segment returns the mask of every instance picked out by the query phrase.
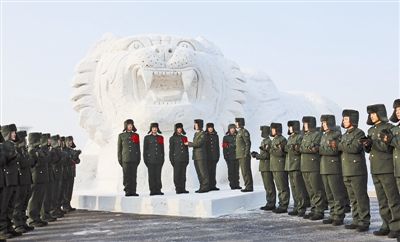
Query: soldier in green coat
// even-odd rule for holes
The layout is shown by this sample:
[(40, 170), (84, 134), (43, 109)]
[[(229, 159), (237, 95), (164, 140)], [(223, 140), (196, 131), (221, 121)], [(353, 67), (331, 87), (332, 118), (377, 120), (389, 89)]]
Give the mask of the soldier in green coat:
[(189, 155), (188, 146), (184, 144), (188, 142), (184, 128), (182, 123), (176, 123), (174, 126), (174, 131), (173, 135), (169, 138), (169, 155), (170, 161), (173, 167), (173, 172), (175, 188), (177, 194), (190, 193), (186, 189), (186, 169), (189, 162)]
[(30, 196), (31, 196), (31, 188), (32, 180), (31, 171), (32, 161), (28, 154), (26, 138), (28, 133), (25, 131), (18, 131), (17, 134), (18, 139), (17, 146), (17, 151), (19, 154), (20, 159), (17, 161), (18, 171), (18, 185), (16, 193), (16, 197), (14, 206), (13, 219), (16, 232), (25, 233), (34, 229), (34, 227), (27, 225), (27, 221), (26, 212)]
[(367, 189), (368, 178), (367, 175), (367, 169), (364, 150), (362, 145), (359, 140), (365, 136), (364, 132), (358, 128), (359, 117), (359, 113), (357, 110), (345, 109), (342, 113), (342, 127), (346, 129), (346, 131), (343, 135), (338, 145), (338, 148), (341, 153), (341, 161), (343, 178), (347, 193), (351, 203), (352, 211), (352, 223), (344, 226), (347, 229), (356, 229), (361, 232), (369, 229), (371, 216), (370, 215), (370, 202)]
[(123, 132), (119, 134), (118, 139), (118, 161), (123, 170), (123, 181), (125, 196), (139, 196), (136, 192), (137, 182), (136, 183), (137, 175), (137, 168), (140, 162), (141, 156), (140, 147), (139, 136), (136, 132), (137, 130), (132, 119), (129, 119), (124, 122), (124, 127)]
[(205, 144), (205, 134), (203, 130), (204, 121), (200, 119), (196, 119), (194, 122), (194, 128), (195, 132), (194, 137), (192, 142), (187, 142), (186, 145), (193, 148), (193, 153), (192, 158), (194, 161), (196, 171), (200, 185), (200, 188), (195, 193), (204, 193), (210, 191), (210, 187), (207, 163), (207, 156)]
[(207, 123), (206, 126), (205, 138), (205, 142), (207, 157), (207, 163), (209, 179), (210, 184), (209, 184), (211, 192), (212, 191), (216, 191), (220, 189), (216, 186), (216, 174), (217, 164), (219, 160), (220, 156), (219, 137), (216, 130), (215, 131), (214, 124), (212, 123)]
[(251, 144), (250, 135), (247, 129), (244, 128), (245, 124), (245, 118), (235, 118), (235, 124), (237, 128), (236, 143), (236, 157), (239, 161), (239, 163), (244, 181), (245, 188), (240, 191), (245, 192), (253, 192), (253, 181), (251, 167), (251, 156), (250, 152)]
[(67, 136), (65, 140), (66, 144), (65, 150), (67, 154), (67, 158), (64, 165), (63, 170), (63, 176), (64, 176), (62, 201), (63, 211), (68, 212), (75, 211), (73, 210), (77, 210), (71, 206), (72, 193), (73, 193), (74, 180), (76, 175), (76, 164), (80, 163), (79, 155), (81, 154), (81, 150), (75, 150), (76, 146), (74, 142), (73, 136)]
[(323, 220), (323, 224), (331, 224), (335, 226), (342, 225), (345, 215), (345, 210), (346, 198), (344, 194), (345, 190), (342, 173), (340, 155), (338, 148), (338, 144), (341, 138), (341, 134), (340, 130), (336, 129), (335, 115), (322, 115), (320, 119), (321, 123), (321, 130), (323, 133), (319, 148), (319, 153), (321, 156), (320, 167), (320, 171), (330, 211), (330, 217)]
[(285, 170), (285, 147), (287, 143), (286, 138), (282, 134), (282, 123), (271, 123), (270, 127), (272, 132), (270, 134), (272, 138), (270, 149), (270, 168), (273, 173), (274, 182), (275, 182), (278, 193), (279, 205), (276, 209), (272, 210), (275, 213), (286, 213), (288, 208), (290, 197), (290, 191), (289, 187), (288, 174)]
[(65, 146), (65, 137), (57, 135), (51, 137), (51, 145), (50, 149), (51, 163), (51, 169), (53, 173), (52, 193), (51, 200), (51, 216), (58, 218), (64, 217), (64, 213), (61, 209), (61, 205), (62, 173), (62, 167), (65, 162), (66, 154), (64, 150)]
[(148, 169), (148, 177), (150, 193), (150, 196), (155, 195), (165, 195), (161, 191), (162, 186), (161, 177), (162, 168), (164, 163), (164, 138), (159, 134), (163, 133), (160, 131), (158, 123), (150, 123), (150, 129), (147, 136), (146, 134), (144, 139), (143, 152), (143, 156), (144, 162)]
[(301, 170), (302, 174), (309, 196), (311, 200), (311, 212), (304, 215), (304, 219), (316, 220), (320, 220), (324, 218), (325, 198), (325, 193), (320, 172), (320, 160), (319, 149), (321, 138), (321, 132), (316, 129), (316, 121), (315, 117), (311, 116), (305, 116), (302, 118), (304, 134), (301, 144), (300, 148), (301, 156)]
[(394, 126), (388, 123), (388, 120), (385, 106), (382, 104), (375, 104), (367, 107), (368, 119), (367, 124), (372, 126), (368, 131), (368, 138), (362, 140), (365, 152), (370, 153), (370, 168), (378, 200), (380, 210), (380, 214), (383, 222), (379, 230), (374, 232), (375, 235), (380, 236), (386, 235), (390, 238), (397, 238), (400, 234), (400, 195), (396, 184), (396, 180), (394, 176), (393, 155), (393, 147), (380, 140), (380, 134), (382, 130), (389, 130)]
[[(1, 125), (0, 128), (0, 198), (3, 198), (5, 195), (5, 190), (4, 171), (4, 167), (6, 162), (5, 151), (3, 145), (4, 139), (1, 133)], [(12, 237), (13, 236), (9, 233), (5, 234), (0, 234), (0, 240), (5, 240)], [(0, 199), (0, 205), (1, 207), (1, 203), (2, 199)], [(4, 222), (0, 220), (0, 224)]]
[(28, 150), (29, 156), (32, 161), (32, 166), (31, 170), (32, 176), (32, 187), (31, 185), (32, 192), (31, 197), (28, 204), (29, 225), (35, 227), (40, 227), (45, 226), (49, 223), (41, 219), (40, 215), (45, 195), (48, 190), (49, 176), (49, 164), (50, 160), (48, 144), (48, 139), (50, 138), (50, 134), (34, 133), (30, 133), (28, 137), (29, 144), (29, 148)]
[(276, 192), (273, 174), (270, 167), (270, 157), (271, 139), (269, 138), (270, 134), (270, 126), (260, 126), (262, 141), (260, 147), (260, 153), (253, 151), (251, 154), (253, 158), (259, 160), (259, 170), (261, 174), (263, 181), (264, 188), (266, 192), (266, 201), (267, 201), (266, 205), (260, 208), (262, 210), (274, 210), (276, 202)]
[(223, 141), (222, 146), (224, 158), (226, 162), (228, 171), (228, 179), (230, 187), (232, 190), (241, 189), (239, 181), (239, 162), (237, 158), (236, 157), (236, 128), (235, 124), (229, 124), (228, 126), (228, 130), (223, 138)]
[(300, 122), (296, 120), (292, 120), (287, 122), (288, 128), (288, 135), (289, 135), (287, 144), (285, 147), (286, 158), (285, 165), (285, 171), (287, 171), (289, 176), (290, 185), (294, 202), (293, 210), (288, 213), (289, 215), (303, 217), (305, 214), (307, 206), (309, 203), (309, 199), (308, 195), (302, 175), (300, 170), (301, 156), (300, 147), (303, 137), (301, 133), (300, 126)]

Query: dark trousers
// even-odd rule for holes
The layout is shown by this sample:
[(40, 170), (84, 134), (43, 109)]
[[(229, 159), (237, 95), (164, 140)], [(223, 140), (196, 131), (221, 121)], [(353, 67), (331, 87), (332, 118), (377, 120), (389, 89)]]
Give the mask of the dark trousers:
[(200, 185), (200, 186), (199, 190), (206, 191), (207, 191), (210, 189), (209, 182), (208, 170), (207, 165), (207, 161), (205, 160), (194, 160), (195, 169), (197, 174)]
[(63, 186), (61, 176), (60, 178), (57, 178), (54, 182), (52, 196), (52, 212), (60, 211), (61, 209), (62, 190)]
[(154, 193), (161, 192), (162, 185), (161, 176), (162, 168), (163, 164), (147, 164), (148, 171), (148, 175), (149, 189), (151, 193)]
[(124, 162), (122, 163), (123, 173), (123, 180), (124, 190), (127, 194), (130, 193), (136, 193), (137, 182), (137, 169), (138, 163), (130, 162)]
[(265, 191), (266, 191), (266, 197), (267, 205), (275, 206), (276, 204), (276, 192), (274, 180), (272, 171), (261, 171), (261, 174)]
[(290, 192), (288, 178), (288, 173), (285, 171), (273, 171), (273, 176), (278, 193), (279, 203), (279, 208), (286, 209), (288, 208), (290, 197)]
[(321, 176), (319, 172), (302, 172), (302, 174), (306, 187), (308, 193), (311, 201), (311, 213), (315, 214), (316, 215), (323, 215), (326, 203), (325, 196), (324, 192), (325, 193)]
[(54, 188), (56, 184), (55, 184), (54, 180), (53, 180), (48, 183), (45, 184), (45, 189), (41, 211), (41, 218), (45, 220), (51, 217), (51, 212), (53, 209), (53, 193), (55, 189)]
[(351, 203), (352, 213), (352, 220), (353, 218), (352, 224), (362, 226), (369, 226), (371, 217), (370, 214), (370, 201), (367, 190), (367, 180), (368, 180), (367, 176), (359, 175), (361, 176), (344, 176), (343, 178), (346, 189)]
[(26, 225), (26, 212), (28, 205), (29, 199), (31, 195), (31, 185), (19, 185), (16, 190), (16, 197), (14, 206), (13, 219), (13, 220), (15, 227), (23, 226)]
[(74, 177), (67, 177), (67, 178), (63, 180), (62, 185), (63, 183), (62, 194), (62, 199), (61, 203), (63, 207), (63, 209), (71, 208), (70, 202), (71, 202), (73, 190), (74, 181)]
[(226, 160), (228, 171), (228, 178), (229, 184), (232, 189), (237, 188), (240, 186), (239, 179), (239, 161), (236, 159), (232, 160)]
[(8, 186), (3, 188), (3, 193), (1, 199), (0, 220), (0, 232), (4, 232), (8, 230), (8, 229), (12, 227), (12, 215), (16, 196), (16, 192), (17, 186)]
[(240, 158), (239, 161), (240, 166), (242, 175), (244, 180), (245, 188), (247, 190), (253, 190), (253, 181), (251, 167), (251, 158), (249, 157), (242, 157), (244, 158)]
[(309, 203), (308, 199), (309, 201), (308, 195), (302, 175), (302, 173), (298, 170), (294, 170), (296, 171), (289, 171), (289, 178), (292, 195), (294, 202), (294, 211), (301, 213), (305, 212), (307, 207), (307, 203)]
[(29, 221), (32, 222), (36, 222), (41, 220), (40, 215), (46, 191), (48, 187), (48, 184), (32, 184), (31, 187), (31, 196), (28, 205), (28, 211)]
[(185, 187), (186, 179), (186, 170), (188, 163), (186, 162), (177, 162), (173, 165), (173, 169), (174, 183), (176, 192), (181, 192), (186, 191), (186, 185)]
[(209, 185), (210, 189), (216, 187), (216, 172), (217, 164), (218, 160), (209, 160), (208, 158), (207, 163), (208, 172), (209, 180)]
[(327, 200), (330, 211), (330, 217), (335, 220), (343, 220), (345, 216), (345, 205), (346, 203), (345, 190), (343, 182), (343, 176), (340, 174), (322, 174), (322, 179), (325, 190)]

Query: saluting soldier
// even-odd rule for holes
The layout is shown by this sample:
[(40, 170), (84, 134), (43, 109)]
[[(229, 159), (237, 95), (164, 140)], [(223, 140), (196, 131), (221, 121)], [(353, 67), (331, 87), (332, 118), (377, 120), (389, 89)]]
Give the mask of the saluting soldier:
[(236, 143), (236, 157), (239, 161), (239, 163), (244, 181), (245, 188), (240, 191), (245, 192), (253, 192), (253, 181), (251, 167), (251, 156), (250, 152), (251, 146), (250, 134), (247, 129), (245, 129), (245, 118), (235, 118), (235, 124), (237, 128)]
[(123, 170), (123, 181), (125, 196), (139, 196), (136, 192), (137, 184), (137, 168), (140, 162), (141, 156), (140, 147), (139, 136), (136, 132), (137, 130), (134, 125), (134, 121), (131, 119), (127, 119), (124, 123), (124, 127), (123, 132), (119, 134), (118, 139), (118, 161), (121, 166)]
[(362, 130), (358, 128), (359, 117), (359, 113), (357, 110), (345, 109), (342, 113), (342, 127), (346, 129), (346, 131), (343, 135), (338, 145), (339, 152), (341, 150), (342, 171), (344, 183), (351, 203), (352, 213), (352, 223), (345, 225), (345, 229), (356, 229), (362, 231), (368, 230), (370, 225), (370, 202), (367, 189), (368, 178), (367, 175), (367, 169), (364, 150), (359, 140), (365, 136), (365, 134)]
[(228, 130), (223, 138), (222, 146), (224, 158), (226, 162), (228, 171), (228, 179), (231, 190), (242, 189), (240, 186), (239, 179), (239, 162), (237, 158), (236, 157), (236, 128), (235, 124), (229, 124), (228, 126)]
[(205, 144), (205, 134), (203, 130), (204, 121), (200, 119), (194, 119), (194, 128), (195, 132), (194, 137), (192, 142), (187, 142), (186, 145), (193, 148), (193, 153), (192, 158), (194, 161), (196, 171), (200, 185), (200, 188), (194, 192), (199, 193), (204, 193), (210, 191), (210, 187), (208, 171), (207, 162), (207, 154)]
[(260, 126), (262, 141), (260, 145), (260, 154), (254, 151), (250, 154), (259, 161), (259, 170), (261, 174), (263, 181), (264, 188), (266, 192), (266, 205), (259, 209), (268, 211), (269, 210), (273, 210), (277, 207), (275, 205), (276, 203), (276, 191), (273, 176), (270, 165), (270, 155), (271, 139), (269, 138), (270, 134), (270, 126)]
[(316, 129), (316, 118), (312, 116), (305, 116), (302, 118), (304, 134), (301, 144), (300, 148), (301, 156), (301, 170), (304, 181), (311, 200), (311, 213), (305, 214), (303, 218), (313, 220), (321, 220), (324, 218), (325, 198), (324, 190), (322, 180), (320, 173), (320, 161), (319, 148), (321, 139), (321, 135), (320, 131)]
[(169, 155), (170, 161), (173, 167), (173, 172), (176, 194), (189, 193), (186, 189), (186, 169), (189, 162), (189, 155), (188, 146), (184, 144), (188, 142), (184, 128), (182, 123), (176, 123), (174, 126), (174, 131), (173, 135), (169, 138)]
[(382, 104), (375, 104), (367, 107), (368, 117), (367, 124), (372, 126), (368, 131), (368, 138), (362, 140), (365, 151), (370, 154), (370, 168), (378, 200), (380, 210), (380, 214), (383, 222), (379, 230), (374, 232), (375, 235), (382, 236), (386, 235), (390, 238), (397, 238), (400, 234), (400, 196), (399, 191), (396, 185), (396, 181), (394, 176), (393, 155), (393, 147), (380, 140), (380, 134), (382, 130), (389, 130), (394, 126), (388, 123), (388, 120), (385, 106)]
[(334, 115), (322, 115), (320, 119), (321, 123), (321, 131), (323, 132), (319, 149), (319, 154), (321, 155), (320, 172), (325, 190), (326, 196), (330, 210), (330, 217), (323, 220), (323, 224), (331, 224), (335, 226), (342, 225), (345, 215), (345, 208), (346, 200), (341, 166), (340, 156), (338, 148), (338, 144), (341, 138), (341, 134), (340, 130), (336, 130), (336, 123)]
[(285, 167), (285, 171), (287, 171), (289, 176), (290, 185), (294, 202), (293, 210), (288, 213), (289, 215), (303, 217), (305, 213), (309, 199), (308, 195), (300, 169), (301, 157), (300, 147), (303, 137), (301, 133), (300, 126), (300, 122), (296, 120), (292, 120), (287, 122), (288, 128), (288, 141), (285, 147), (286, 156)]
[(29, 225), (35, 227), (41, 227), (45, 226), (49, 223), (41, 219), (41, 211), (44, 200), (45, 195), (48, 190), (49, 176), (49, 161), (50, 159), (48, 145), (48, 139), (50, 138), (50, 134), (35, 133), (28, 134), (29, 147), (28, 151), (30, 159), (32, 160), (33, 165), (31, 170), (32, 174), (32, 187), (31, 185), (32, 193), (28, 205)]
[(159, 134), (163, 133), (160, 131), (158, 123), (150, 123), (150, 129), (147, 136), (145, 136), (144, 141), (143, 154), (144, 162), (148, 169), (148, 179), (149, 183), (150, 195), (165, 195), (161, 191), (162, 186), (161, 177), (162, 168), (164, 163), (164, 138)]
[(207, 163), (209, 179), (209, 184), (211, 192), (212, 191), (216, 191), (220, 189), (216, 187), (216, 174), (217, 164), (219, 160), (220, 154), (219, 141), (219, 137), (216, 130), (215, 131), (214, 124), (212, 123), (207, 123), (206, 125), (205, 140), (207, 156)]

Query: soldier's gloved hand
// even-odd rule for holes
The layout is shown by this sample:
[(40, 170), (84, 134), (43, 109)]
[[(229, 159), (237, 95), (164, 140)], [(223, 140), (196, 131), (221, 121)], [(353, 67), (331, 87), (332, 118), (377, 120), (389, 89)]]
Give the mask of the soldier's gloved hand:
[(259, 154), (257, 152), (253, 151), (252, 150), (251, 155), (253, 158), (257, 158), (255, 157)]
[(384, 130), (381, 130), (379, 136), (382, 141), (386, 143), (390, 143), (393, 137), (393, 135), (390, 130), (386, 129), (382, 129)]
[(335, 140), (331, 140), (329, 141), (329, 145), (332, 149), (336, 149), (337, 147), (337, 142)]

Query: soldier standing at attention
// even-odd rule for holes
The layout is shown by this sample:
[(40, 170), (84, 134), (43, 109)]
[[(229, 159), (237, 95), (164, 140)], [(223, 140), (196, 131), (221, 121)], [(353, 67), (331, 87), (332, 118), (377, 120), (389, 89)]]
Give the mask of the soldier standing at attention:
[(322, 221), (325, 224), (331, 224), (335, 226), (343, 225), (343, 220), (345, 216), (345, 208), (346, 198), (344, 194), (345, 192), (342, 173), (340, 156), (338, 148), (338, 144), (341, 138), (341, 134), (340, 130), (336, 130), (336, 123), (334, 115), (322, 115), (320, 119), (322, 123), (321, 126), (321, 130), (323, 133), (319, 149), (319, 153), (321, 156), (320, 171), (330, 211), (330, 217)]
[(64, 182), (62, 205), (64, 211), (68, 212), (76, 210), (75, 208), (71, 207), (71, 202), (73, 190), (75, 175), (76, 177), (76, 164), (80, 164), (80, 160), (79, 155), (81, 154), (81, 150), (75, 150), (76, 146), (74, 143), (73, 137), (71, 136), (67, 136), (66, 139), (66, 151), (68, 154), (65, 166), (66, 172), (64, 172), (65, 176), (66, 176)]
[(240, 186), (239, 179), (239, 162), (237, 158), (236, 160), (236, 128), (235, 124), (229, 124), (228, 126), (228, 130), (223, 138), (223, 141), (222, 146), (223, 150), (224, 158), (226, 162), (228, 170), (228, 179), (231, 190), (242, 189)]
[(175, 186), (176, 194), (189, 193), (186, 189), (185, 182), (186, 184), (186, 169), (189, 162), (189, 157), (188, 146), (184, 144), (188, 142), (187, 136), (186, 138), (186, 133), (183, 128), (183, 123), (176, 123), (174, 126), (174, 131), (173, 135), (169, 138), (169, 155), (170, 161), (173, 167), (174, 181)]
[(162, 168), (164, 163), (164, 138), (160, 135), (162, 132), (160, 131), (158, 123), (150, 123), (150, 129), (147, 136), (145, 136), (144, 141), (143, 154), (144, 162), (148, 169), (148, 179), (149, 183), (150, 195), (165, 195), (161, 191), (162, 186), (161, 177)]
[(303, 217), (305, 213), (307, 205), (308, 195), (300, 169), (301, 154), (300, 149), (301, 142), (303, 137), (300, 132), (300, 122), (296, 120), (292, 120), (287, 122), (288, 128), (288, 141), (285, 147), (286, 157), (285, 165), (285, 169), (289, 175), (290, 186), (292, 191), (292, 195), (294, 202), (294, 206), (293, 210), (288, 213), (289, 215)]
[(351, 203), (352, 211), (352, 223), (344, 226), (347, 229), (356, 229), (361, 231), (365, 231), (369, 229), (370, 221), (370, 202), (367, 190), (368, 177), (367, 176), (367, 169), (364, 150), (362, 144), (358, 141), (365, 136), (364, 132), (358, 128), (359, 116), (359, 112), (356, 110), (347, 109), (342, 111), (342, 127), (346, 129), (346, 131), (343, 135), (338, 145), (339, 152), (341, 150), (342, 171), (344, 183)]
[(367, 106), (368, 119), (367, 124), (372, 126), (368, 131), (368, 138), (362, 139), (362, 143), (366, 152), (371, 154), (369, 155), (371, 172), (378, 200), (381, 218), (383, 223), (378, 231), (374, 231), (374, 235), (381, 236), (387, 235), (390, 238), (397, 238), (400, 233), (400, 196), (394, 175), (393, 156), (393, 147), (384, 142), (381, 141), (380, 134), (382, 130), (389, 130), (393, 127), (388, 121), (385, 105), (381, 104)]
[(200, 185), (200, 188), (195, 193), (204, 193), (210, 191), (210, 187), (207, 163), (207, 156), (205, 144), (205, 134), (203, 130), (204, 121), (200, 119), (194, 119), (194, 128), (195, 132), (193, 142), (188, 142), (184, 144), (193, 148), (193, 153), (192, 158), (194, 161), (196, 171)]
[(244, 128), (245, 124), (245, 118), (235, 118), (235, 124), (237, 129), (236, 142), (236, 158), (238, 159), (245, 185), (245, 188), (240, 191), (245, 192), (253, 192), (253, 181), (251, 169), (251, 157), (250, 152), (251, 144), (250, 135), (247, 129)]
[(220, 155), (219, 141), (219, 137), (216, 131), (215, 132), (214, 124), (212, 123), (207, 123), (206, 128), (205, 136), (205, 140), (207, 156), (207, 165), (208, 169), (209, 181), (210, 191), (216, 191), (220, 189), (216, 187), (216, 170)]
[(137, 130), (132, 119), (129, 119), (124, 122), (124, 127), (123, 132), (119, 134), (118, 139), (118, 161), (121, 166), (123, 170), (123, 181), (125, 196), (139, 196), (136, 192), (137, 182), (136, 183), (137, 173), (137, 168), (140, 162), (141, 157), (139, 140), (139, 136), (136, 132)]
[[(1, 125), (0, 127), (0, 198), (3, 198), (5, 195), (5, 191), (4, 172), (4, 167), (6, 163), (6, 160), (4, 147), (3, 145), (4, 139), (1, 132)], [(5, 240), (12, 237), (13, 236), (9, 233), (5, 233), (7, 234), (0, 234), (0, 240)], [(1, 207), (1, 203), (2, 199), (0, 199), (0, 205)], [(4, 222), (0, 220), (0, 224)], [(1, 214), (1, 209), (0, 212)]]
[(325, 197), (323, 185), (322, 180), (320, 173), (320, 164), (319, 147), (321, 139), (321, 135), (320, 131), (316, 129), (316, 118), (312, 116), (305, 116), (302, 118), (304, 134), (301, 144), (300, 148), (301, 156), (301, 170), (309, 196), (311, 200), (311, 213), (305, 214), (303, 218), (313, 220), (320, 220), (324, 218)]
[(270, 135), (270, 126), (260, 126), (262, 141), (260, 147), (260, 153), (254, 152), (256, 151), (251, 152), (252, 157), (259, 160), (259, 170), (261, 174), (263, 181), (264, 188), (266, 192), (266, 200), (267, 204), (259, 209), (267, 211), (275, 209), (276, 199), (276, 192), (275, 185), (272, 172), (270, 168), (270, 153), (271, 141), (269, 137)]

